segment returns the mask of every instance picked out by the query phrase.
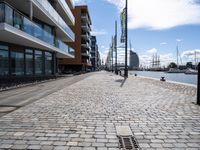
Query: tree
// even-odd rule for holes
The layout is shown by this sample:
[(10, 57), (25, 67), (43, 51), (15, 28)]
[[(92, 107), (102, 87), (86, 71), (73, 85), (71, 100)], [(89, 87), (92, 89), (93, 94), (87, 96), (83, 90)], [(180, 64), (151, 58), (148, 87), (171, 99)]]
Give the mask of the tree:
[(173, 62), (171, 62), (168, 66), (168, 68), (177, 68), (177, 64)]

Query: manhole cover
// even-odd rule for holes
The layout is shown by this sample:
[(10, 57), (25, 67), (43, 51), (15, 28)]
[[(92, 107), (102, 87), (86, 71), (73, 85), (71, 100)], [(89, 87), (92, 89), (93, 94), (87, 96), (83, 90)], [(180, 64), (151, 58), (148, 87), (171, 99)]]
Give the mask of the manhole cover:
[(141, 148), (140, 148), (138, 143), (136, 139), (132, 136), (118, 136), (120, 145), (120, 148), (123, 150), (141, 150)]
[(0, 113), (5, 113), (13, 111), (17, 109), (17, 107), (13, 107), (5, 106), (0, 106)]

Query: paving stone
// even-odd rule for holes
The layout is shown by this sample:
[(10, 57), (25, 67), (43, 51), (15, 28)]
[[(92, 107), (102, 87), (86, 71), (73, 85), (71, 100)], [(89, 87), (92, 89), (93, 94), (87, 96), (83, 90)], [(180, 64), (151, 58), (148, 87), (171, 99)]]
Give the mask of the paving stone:
[(17, 146), (22, 148), (28, 145), (27, 149), (72, 149), (77, 150), (81, 149), (86, 150), (119, 150), (119, 145), (116, 128), (118, 126), (128, 126), (140, 145), (145, 150), (157, 149), (160, 150), (199, 149), (200, 129), (200, 107), (194, 104), (196, 100), (196, 88), (191, 86), (167, 82), (162, 82), (152, 79), (147, 78), (130, 76), (125, 82), (123, 86), (121, 86), (122, 77), (114, 75), (110, 73), (102, 72), (96, 72), (87, 78), (72, 85), (68, 86), (37, 101), (19, 109), (0, 118), (0, 149), (10, 149)]
[(54, 146), (44, 145), (40, 148), (43, 150), (53, 150), (54, 148)]
[[(54, 150), (65, 150), (72, 149), (74, 148), (70, 148), (67, 146), (56, 146), (55, 145)], [(75, 148), (74, 150), (76, 150)], [(79, 150), (78, 148), (77, 150)]]
[[(66, 145), (66, 142), (63, 142), (57, 141), (52, 143), (54, 144), (52, 145), (61, 146)], [(69, 142), (68, 141), (68, 143), (69, 143)]]
[(83, 150), (96, 150), (96, 148), (94, 147), (84, 147)]
[(12, 147), (12, 145), (8, 144), (1, 144), (0, 147), (2, 149), (8, 149)]
[(41, 145), (30, 145), (30, 147), (29, 145), (27, 149), (33, 150), (40, 149), (41, 149)]
[(25, 149), (29, 146), (27, 145), (16, 145), (12, 146), (12, 149), (19, 149), (20, 150)]
[(78, 142), (67, 142), (67, 145), (70, 146), (77, 146), (78, 144)]

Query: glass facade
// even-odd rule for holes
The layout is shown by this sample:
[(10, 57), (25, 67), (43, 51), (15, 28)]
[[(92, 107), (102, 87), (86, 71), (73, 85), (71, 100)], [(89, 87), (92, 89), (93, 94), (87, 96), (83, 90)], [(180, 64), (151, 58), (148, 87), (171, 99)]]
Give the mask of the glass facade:
[[(20, 30), (47, 43), (59, 49), (64, 52), (72, 54), (74, 53), (70, 53), (69, 49), (71, 49), (69, 46), (62, 41), (58, 39), (53, 35), (52, 36), (53, 30), (50, 26), (43, 24), (39, 24), (32, 21), (25, 17), (27, 16), (23, 15), (8, 5), (4, 3), (0, 3), (0, 22), (5, 22), (10, 25), (11, 25)], [(45, 4), (47, 2), (46, 0)]]
[(53, 72), (52, 68), (54, 67), (52, 67), (53, 61), (52, 53), (46, 52), (45, 53), (45, 74), (48, 75), (52, 74)]
[(5, 6), (5, 22), (11, 25), (13, 25), (13, 9), (9, 7), (6, 5)]
[(4, 6), (1, 2), (0, 5), (0, 22), (4, 22)]
[(36, 75), (40, 75), (43, 74), (43, 60), (42, 51), (40, 51), (36, 50), (35, 53), (35, 61), (34, 59), (35, 63), (35, 73)]
[(26, 49), (25, 53), (25, 57), (26, 71), (26, 75), (33, 75), (33, 50), (27, 49)]
[(23, 52), (13, 51), (11, 49), (11, 75), (15, 76), (20, 75), (24, 75), (24, 54)]
[[(18, 13), (14, 11), (14, 19), (13, 17), (14, 21), (14, 27), (18, 29), (22, 29), (23, 25), (23, 20), (22, 16)], [(7, 13), (7, 12), (6, 11), (6, 13)], [(6, 16), (7, 16), (7, 15), (6, 14)], [(7, 20), (7, 19), (6, 18), (6, 20)], [(7, 22), (6, 21), (6, 23), (7, 23)]]
[(46, 51), (42, 50), (38, 50), (30, 49), (31, 48), (26, 49), (23, 47), (20, 48), (19, 46), (15, 47), (13, 44), (10, 48), (7, 44), (2, 43), (1, 45), (0, 43), (0, 76), (24, 76), (43, 75), (52, 75), (56, 72), (54, 72), (54, 67), (55, 63), (53, 53), (51, 52)]
[[(45, 0), (36, 0), (41, 6), (42, 7), (49, 13), (50, 17), (54, 20), (62, 27), (64, 31), (66, 31), (72, 39), (75, 39), (75, 35), (74, 34), (70, 28), (55, 10), (51, 5), (49, 2), (49, 1)], [(51, 0), (50, 1), (51, 2)]]
[(9, 73), (9, 59), (8, 52), (8, 48), (9, 47), (0, 45), (0, 75), (2, 76), (10, 74)]

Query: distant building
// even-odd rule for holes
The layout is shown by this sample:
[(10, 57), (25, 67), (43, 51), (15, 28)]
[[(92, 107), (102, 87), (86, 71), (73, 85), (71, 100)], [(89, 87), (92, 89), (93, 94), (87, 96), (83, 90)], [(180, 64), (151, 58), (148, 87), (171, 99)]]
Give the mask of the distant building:
[(90, 39), (91, 25), (92, 24), (88, 7), (87, 5), (82, 5), (84, 6), (75, 6), (75, 7), (72, 11), (75, 18), (75, 26), (72, 27), (73, 30), (76, 36), (75, 37), (75, 42), (68, 43), (75, 51), (74, 56), (75, 54), (75, 58), (59, 59), (59, 67), (62, 73), (63, 72), (70, 72), (89, 71), (91, 68), (90, 55), (91, 43)]
[(131, 50), (130, 49), (129, 63), (129, 69), (132, 70), (140, 68), (139, 67), (139, 58), (137, 54), (138, 53), (136, 53)]
[(98, 63), (99, 59), (98, 61), (99, 56), (98, 47), (97, 43), (96, 36), (91, 36), (91, 56), (90, 60), (92, 65), (92, 71), (95, 71), (96, 70), (98, 66)]

